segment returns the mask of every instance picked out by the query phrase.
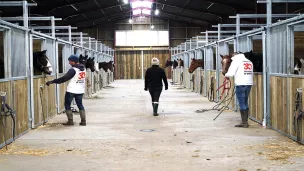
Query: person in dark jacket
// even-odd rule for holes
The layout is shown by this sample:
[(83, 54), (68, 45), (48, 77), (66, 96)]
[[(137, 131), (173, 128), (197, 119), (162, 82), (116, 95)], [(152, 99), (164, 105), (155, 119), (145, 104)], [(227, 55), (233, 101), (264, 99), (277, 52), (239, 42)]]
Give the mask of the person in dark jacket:
[(65, 97), (65, 110), (68, 120), (68, 122), (63, 124), (68, 126), (70, 125), (74, 125), (73, 118), (73, 114), (71, 108), (71, 104), (74, 97), (79, 110), (80, 116), (81, 117), (81, 121), (79, 124), (83, 126), (86, 126), (86, 119), (85, 110), (82, 102), (83, 94), (85, 93), (86, 71), (85, 67), (84, 65), (79, 63), (79, 59), (76, 55), (72, 55), (67, 59), (69, 60), (69, 64), (73, 67), (69, 69), (69, 70), (63, 77), (49, 81), (45, 84), (48, 86), (51, 84), (61, 84), (65, 82), (69, 81), (66, 92)]
[(162, 80), (164, 82), (165, 86), (165, 90), (168, 90), (168, 85), (167, 78), (165, 72), (162, 68), (159, 67), (159, 61), (157, 58), (153, 58), (152, 61), (152, 67), (148, 68), (145, 75), (145, 86), (144, 90), (147, 91), (148, 91), (148, 89), (152, 99), (153, 114), (154, 116), (158, 116), (157, 110), (158, 110), (159, 103), (159, 99), (163, 88)]

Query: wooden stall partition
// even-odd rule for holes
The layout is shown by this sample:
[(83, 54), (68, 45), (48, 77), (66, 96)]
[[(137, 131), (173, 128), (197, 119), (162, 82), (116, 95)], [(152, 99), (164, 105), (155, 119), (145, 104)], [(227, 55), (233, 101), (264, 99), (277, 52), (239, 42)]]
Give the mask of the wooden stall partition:
[[(57, 115), (57, 111), (56, 94), (56, 87), (54, 86), (48, 86), (47, 89), (47, 101), (48, 111), (47, 109), (48, 113), (48, 119), (49, 119)], [(51, 76), (53, 77), (48, 77), (46, 78), (46, 82), (55, 79), (55, 76)]]
[(204, 93), (204, 83), (205, 85), (204, 79), (205, 75), (204, 74), (204, 70), (203, 69), (199, 72), (201, 72), (200, 76), (201, 74), (200, 79), (200, 93), (203, 97)]
[(270, 79), (270, 126), (275, 129), (279, 130), (283, 132), (287, 132), (287, 104), (288, 106), (287, 94), (288, 90), (287, 89), (287, 79), (288, 78), (284, 77), (271, 76)]
[(64, 111), (65, 109), (64, 103), (65, 101), (65, 96), (67, 83), (62, 83), (64, 84), (60, 84), (59, 88), (60, 94), (60, 105), (59, 103), (60, 110), (58, 111)]
[[(295, 106), (296, 98), (297, 88), (304, 88), (304, 78), (288, 78), (288, 82), (289, 88), (288, 97), (289, 101), (288, 106), (288, 112), (286, 120), (287, 120), (287, 132), (288, 134), (293, 136), (297, 136), (297, 133), (294, 128), (294, 120)], [(301, 139), (303, 143), (304, 141), (304, 123), (302, 119), (302, 130)], [(304, 109), (304, 96), (302, 93), (302, 109)]]
[(16, 112), (16, 136), (21, 134), (25, 132), (29, 129), (29, 125), (28, 106), (28, 91), (27, 80), (18, 80), (12, 82), (13, 84), (13, 97), (14, 95), (13, 110), (17, 111)]
[[(46, 81), (44, 77), (37, 77), (39, 78), (34, 78), (33, 82), (34, 104), (34, 123), (35, 127), (37, 127), (43, 123), (46, 122), (47, 118), (47, 88), (45, 85)], [(50, 85), (49, 87), (53, 86), (54, 85)]]
[(85, 97), (87, 98), (91, 97), (92, 93), (92, 85), (93, 87), (92, 82), (92, 75), (91, 77), (92, 73), (91, 71), (87, 71), (86, 74), (86, 84), (85, 93)]
[[(216, 100), (216, 88), (217, 90), (216, 83), (216, 76), (215, 78), (216, 72), (214, 71), (207, 71), (207, 83), (206, 81), (207, 87), (207, 97), (209, 92), (209, 95), (212, 95), (210, 94), (211, 92), (211, 88), (213, 91), (213, 95), (212, 99)], [(213, 76), (213, 87), (211, 87), (211, 79)]]
[[(11, 139), (13, 135), (12, 128), (13, 126), (11, 117), (7, 117), (3, 118), (0, 117), (1, 126), (4, 118), (4, 123), (6, 124), (6, 128), (5, 130), (1, 127), (0, 136), (0, 144), (4, 143), (4, 136), (6, 140), (7, 140)], [(12, 99), (11, 82), (0, 82), (0, 92), (6, 92), (6, 103), (10, 106), (12, 106), (12, 102), (11, 104)], [(1, 98), (0, 101), (2, 104)]]
[(263, 76), (262, 74), (258, 74), (256, 73), (253, 78), (254, 80), (254, 84), (251, 89), (251, 91), (249, 97), (249, 115), (258, 122), (261, 123), (263, 122), (263, 115), (264, 102), (263, 85)]
[(53, 84), (49, 86), (44, 85), (48, 81), (55, 79), (55, 77), (53, 76), (49, 76), (47, 77), (40, 77), (34, 78), (34, 83), (33, 87), (34, 95), (34, 121), (35, 127), (40, 125), (45, 122), (49, 119), (53, 117), (57, 114), (56, 91), (55, 85)]

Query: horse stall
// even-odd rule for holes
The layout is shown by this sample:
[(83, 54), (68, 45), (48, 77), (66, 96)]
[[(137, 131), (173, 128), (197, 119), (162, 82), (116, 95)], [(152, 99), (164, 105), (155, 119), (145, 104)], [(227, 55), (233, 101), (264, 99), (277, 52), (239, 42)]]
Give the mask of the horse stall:
[(269, 114), (267, 122), (271, 128), (279, 132), (300, 143), (304, 144), (304, 130), (302, 111), (301, 111), (303, 107), (302, 102), (303, 101), (302, 90), (304, 86), (304, 77), (301, 75), (294, 75), (295, 64), (300, 64), (296, 62), (303, 56), (304, 30), (304, 16), (299, 16), (281, 23), (273, 24), (267, 36), (267, 50), (270, 50), (267, 54), (267, 64), (269, 67), (269, 83), (268, 92), (269, 96), (267, 100), (269, 107), (267, 111)]
[[(253, 86), (252, 86), (249, 98), (249, 115), (250, 119), (262, 124), (263, 122), (264, 116), (263, 118), (264, 113), (263, 111), (264, 107), (263, 102), (264, 104), (263, 77), (263, 72), (262, 70), (260, 71), (256, 71), (254, 72), (253, 81)], [(259, 29), (255, 30), (257, 31), (251, 31), (251, 33), (249, 34), (245, 34), (238, 39), (238, 51), (245, 52), (249, 52), (251, 51), (256, 54), (262, 59), (263, 57), (263, 51), (266, 51), (266, 49), (263, 50), (263, 42), (265, 42), (262, 35), (263, 33), (264, 32)], [(260, 65), (259, 63), (255, 65)]]
[[(23, 29), (19, 29), (19, 27), (11, 27), (3, 22), (0, 26), (0, 74), (0, 89), (1, 103), (7, 103), (15, 112), (15, 125), (13, 119), (9, 116), (0, 115), (0, 121), (2, 125), (0, 131), (0, 148), (13, 141), (13, 135), (15, 139), (16, 138), (20, 137), (30, 129), (29, 110), (29, 103), (27, 93), (23, 93), (28, 91), (27, 68), (28, 64), (27, 61), (28, 57), (25, 52), (26, 52), (27, 38), (26, 40), (27, 32)], [(12, 134), (15, 132), (15, 135)], [(1, 111), (1, 113), (5, 111)]]
[(205, 65), (204, 81), (206, 84), (205, 83), (205, 88), (206, 96), (208, 97), (209, 101), (217, 101), (216, 91), (217, 87), (216, 80), (217, 80), (216, 75), (216, 68), (215, 64), (216, 60), (216, 44), (214, 43), (215, 44), (208, 45), (205, 50), (206, 50)]
[[(219, 101), (226, 101), (222, 104), (225, 105), (227, 105), (228, 108), (232, 110), (236, 110), (236, 108), (237, 102), (235, 96), (234, 98), (232, 97), (234, 93), (234, 78), (230, 78), (230, 81), (226, 80), (225, 81), (225, 77), (222, 73), (222, 70), (220, 62), (219, 63), (218, 61), (219, 83), (219, 87), (221, 87), (218, 91), (219, 98), (218, 96)], [(227, 40), (218, 42), (218, 50), (217, 54), (218, 58), (219, 62), (221, 60), (221, 55), (226, 55), (234, 52), (234, 48), (236, 41), (235, 42), (233, 38)]]
[(56, 54), (55, 48), (56, 44), (55, 39), (50, 37), (39, 34), (31, 33), (30, 38), (30, 51), (37, 52), (46, 50), (46, 55), (52, 67), (52, 72), (49, 76), (39, 71), (36, 71), (33, 66), (35, 61), (30, 65), (33, 71), (34, 75), (33, 79), (32, 94), (34, 102), (34, 120), (33, 127), (37, 127), (44, 123), (51, 118), (57, 114), (58, 103), (56, 99), (56, 86), (45, 86), (45, 83), (56, 78), (57, 64)]
[[(200, 67), (198, 67), (195, 72), (195, 79), (194, 83), (195, 82), (194, 86), (196, 94), (197, 93), (202, 94), (203, 78), (202, 71), (204, 70)], [(195, 53), (196, 59), (203, 59), (203, 51), (200, 49), (196, 50)]]
[[(58, 77), (60, 77), (64, 76), (67, 71), (71, 68), (70, 64), (68, 63), (68, 59), (71, 54), (73, 54), (72, 51), (72, 45), (65, 42), (61, 42), (59, 39), (57, 44), (58, 50), (58, 58), (59, 70)], [(66, 87), (68, 83), (65, 83), (57, 85), (58, 94), (59, 104), (58, 113), (62, 113), (65, 109), (64, 104), (65, 95), (66, 91)]]
[(183, 71), (184, 75), (184, 87), (190, 89), (191, 78), (191, 74), (188, 71), (190, 64), (191, 54), (187, 52), (185, 52), (184, 55), (184, 73)]

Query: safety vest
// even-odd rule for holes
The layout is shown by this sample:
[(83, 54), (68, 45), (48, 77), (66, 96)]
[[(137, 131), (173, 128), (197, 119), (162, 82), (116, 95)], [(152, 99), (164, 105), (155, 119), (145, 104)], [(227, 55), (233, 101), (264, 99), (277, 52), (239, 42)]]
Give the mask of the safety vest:
[(85, 92), (86, 74), (86, 70), (82, 71), (80, 69), (73, 67), (73, 69), (74, 69), (76, 73), (73, 78), (69, 81), (67, 88), (67, 92), (68, 92), (76, 94), (84, 94)]

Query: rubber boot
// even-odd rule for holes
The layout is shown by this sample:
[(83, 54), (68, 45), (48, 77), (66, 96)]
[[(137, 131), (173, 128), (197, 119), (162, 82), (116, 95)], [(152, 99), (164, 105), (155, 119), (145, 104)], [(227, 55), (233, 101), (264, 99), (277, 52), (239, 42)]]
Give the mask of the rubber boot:
[(249, 114), (249, 109), (246, 109), (245, 112), (245, 124), (247, 124), (247, 128), (249, 126), (248, 122)]
[[(239, 127), (248, 128), (248, 117), (247, 116), (248, 116), (248, 112), (245, 111), (247, 110), (240, 110), (242, 122), (240, 124), (236, 125), (235, 126), (235, 127)], [(247, 115), (246, 117), (246, 112), (247, 114)]]
[(85, 110), (79, 110), (81, 121), (79, 124), (79, 125), (84, 126), (86, 126), (86, 117)]
[(73, 112), (70, 110), (66, 110), (65, 112), (67, 116), (68, 120), (65, 124), (64, 122), (63, 125), (70, 126), (74, 125), (73, 120)]
[(158, 106), (159, 104), (158, 103), (154, 103), (153, 110), (153, 114), (154, 116), (158, 116), (157, 109), (158, 111)]

